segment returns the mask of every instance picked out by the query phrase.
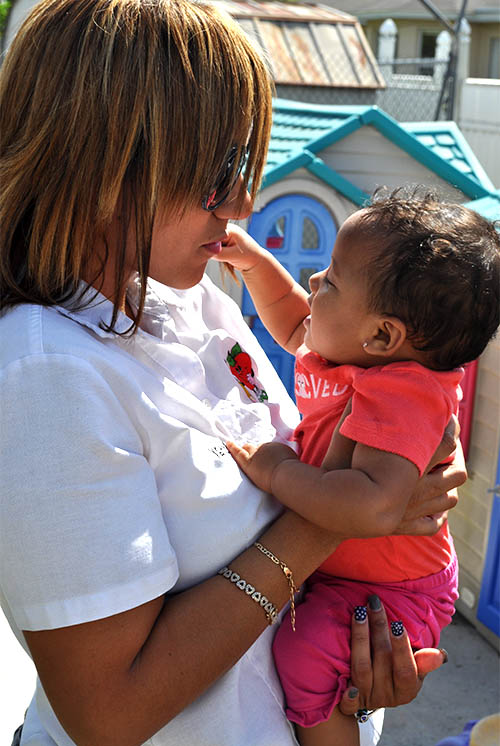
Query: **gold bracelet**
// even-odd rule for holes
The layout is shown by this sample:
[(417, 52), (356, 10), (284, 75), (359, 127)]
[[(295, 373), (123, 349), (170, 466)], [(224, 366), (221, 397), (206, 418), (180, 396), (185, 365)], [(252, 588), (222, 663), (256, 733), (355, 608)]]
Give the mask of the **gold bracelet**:
[(289, 586), (290, 596), (290, 615), (292, 630), (295, 631), (295, 594), (297, 591), (293, 578), (292, 570), (268, 549), (258, 542), (254, 542), (254, 546), (266, 556), (274, 563), (280, 567), (286, 578)]
[(255, 589), (255, 587), (242, 578), (239, 574), (228, 567), (223, 567), (218, 572), (218, 574), (230, 580), (236, 587), (244, 592), (255, 602), (263, 608), (267, 620), (270, 625), (274, 624), (278, 618), (278, 612), (277, 607), (270, 602), (265, 595)]

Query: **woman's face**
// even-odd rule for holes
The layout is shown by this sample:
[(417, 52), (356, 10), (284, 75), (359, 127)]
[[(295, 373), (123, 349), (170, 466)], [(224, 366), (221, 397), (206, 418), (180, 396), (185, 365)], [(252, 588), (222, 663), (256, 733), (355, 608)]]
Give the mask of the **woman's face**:
[(225, 237), (227, 224), (230, 219), (237, 220), (250, 216), (252, 205), (250, 195), (246, 191), (243, 200), (239, 197), (244, 184), (241, 176), (224, 202), (212, 212), (204, 210), (200, 205), (186, 210), (182, 216), (177, 217), (170, 215), (166, 217), (157, 216), (153, 230), (149, 276), (166, 285), (179, 289), (184, 289), (194, 286), (201, 280), (209, 259), (217, 255), (221, 250), (220, 242)]

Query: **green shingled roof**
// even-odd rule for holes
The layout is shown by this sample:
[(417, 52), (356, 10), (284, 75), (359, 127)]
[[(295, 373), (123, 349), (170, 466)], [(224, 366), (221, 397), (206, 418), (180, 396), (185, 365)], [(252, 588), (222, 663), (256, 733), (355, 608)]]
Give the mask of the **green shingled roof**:
[(488, 209), (496, 207), (498, 194), (457, 126), (454, 122), (406, 123), (401, 124), (375, 106), (330, 106), (307, 104), (275, 98), (273, 105), (274, 113), (270, 148), (264, 176), (263, 187), (269, 186), (300, 167), (304, 167), (357, 204), (362, 204), (369, 196), (321, 160), (321, 151), (325, 148), (367, 124), (373, 126), (392, 142), (443, 179), (451, 183), (473, 200), (487, 199)]

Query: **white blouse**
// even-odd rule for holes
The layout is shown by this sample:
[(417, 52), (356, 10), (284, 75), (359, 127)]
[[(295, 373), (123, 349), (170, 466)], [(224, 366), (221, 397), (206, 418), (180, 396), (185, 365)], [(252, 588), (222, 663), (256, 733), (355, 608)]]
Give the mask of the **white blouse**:
[[(121, 337), (100, 328), (111, 319), (112, 304), (100, 295), (83, 311), (21, 304), (0, 317), (0, 468), (2, 487), (0, 502), (0, 603), (17, 637), (26, 650), (22, 631), (55, 628), (99, 619), (137, 606), (165, 593), (179, 591), (212, 576), (258, 537), (281, 510), (275, 500), (255, 487), (240, 471), (224, 446), (225, 439), (256, 443), (277, 438), (286, 442), (298, 420), (297, 412), (269, 361), (245, 323), (237, 306), (205, 276), (200, 285), (182, 292), (150, 282), (142, 327), (134, 337)], [(290, 746), (296, 742), (283, 711), (283, 698), (271, 657), (272, 628), (268, 628), (233, 668), (197, 700), (147, 742), (148, 746)], [(71, 746), (39, 683), (23, 731), (22, 746)], [(121, 314), (116, 331), (126, 331), (131, 321)], [(137, 289), (131, 286), (128, 296), (133, 304)]]

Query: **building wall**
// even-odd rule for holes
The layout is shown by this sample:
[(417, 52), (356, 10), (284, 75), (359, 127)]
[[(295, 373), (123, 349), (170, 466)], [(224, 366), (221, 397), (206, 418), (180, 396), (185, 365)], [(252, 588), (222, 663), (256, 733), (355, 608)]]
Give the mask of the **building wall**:
[(500, 69), (498, 66), (496, 70), (489, 70), (489, 60), (491, 45), (494, 39), (500, 39), (500, 28), (499, 24), (490, 23), (492, 24), (476, 24), (472, 25), (469, 73), (471, 77), (478, 78), (484, 78), (489, 77), (496, 78), (500, 78)]
[[(470, 77), (487, 78), (490, 74), (488, 68), (489, 63), (490, 45), (492, 40), (500, 37), (500, 31), (498, 23), (477, 23), (471, 22), (471, 39), (469, 63)], [(422, 33), (434, 33), (439, 34), (445, 27), (437, 21), (431, 20), (416, 20), (394, 19), (398, 29), (398, 41), (396, 53), (397, 57), (406, 58), (420, 57), (420, 41)], [(366, 22), (363, 26), (366, 36), (375, 54), (377, 53), (378, 39), (378, 31), (383, 20), (378, 19)], [(491, 77), (500, 77), (500, 70), (492, 73)]]
[[(417, 20), (394, 19), (398, 30), (398, 40), (396, 50), (396, 56), (403, 58), (415, 58), (420, 56), (420, 40), (423, 33), (434, 33), (439, 34), (444, 27), (436, 21), (431, 19), (427, 20)], [(375, 53), (377, 52), (378, 38), (378, 31), (384, 19), (370, 21), (363, 25), (364, 30)]]

